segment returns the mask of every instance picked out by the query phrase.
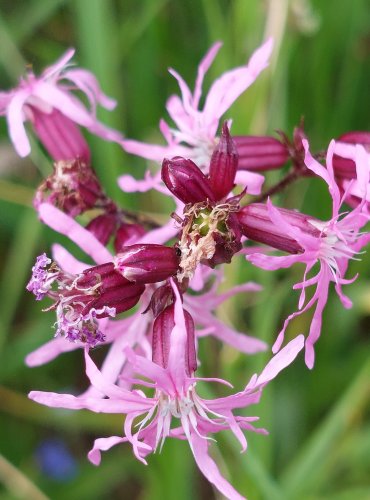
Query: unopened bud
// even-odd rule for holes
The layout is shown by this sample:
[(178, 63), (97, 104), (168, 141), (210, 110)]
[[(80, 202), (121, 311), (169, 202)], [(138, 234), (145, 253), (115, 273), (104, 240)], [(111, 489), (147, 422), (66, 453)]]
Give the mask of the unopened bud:
[(87, 164), (90, 160), (90, 153), (88, 145), (77, 124), (58, 110), (53, 108), (51, 112), (44, 112), (35, 106), (30, 106), (32, 123), (37, 136), (54, 161), (70, 161), (78, 158)]
[(239, 157), (238, 166), (238, 170), (261, 171), (265, 171), (280, 168), (288, 161), (289, 157), (288, 147), (281, 142), (273, 137), (265, 136), (234, 136), (233, 139), (236, 146)]
[(210, 161), (209, 176), (210, 185), (215, 196), (216, 200), (220, 200), (230, 193), (234, 186), (235, 177), (238, 166), (238, 153), (234, 142), (230, 135), (226, 121), (223, 125), (220, 140), (213, 153)]
[[(290, 237), (276, 225), (271, 220), (269, 214), (267, 205), (262, 203), (253, 203), (242, 208), (237, 214), (242, 233), (249, 239), (292, 254), (301, 253), (303, 249), (296, 240)], [(321, 232), (309, 221), (314, 221), (313, 217), (291, 210), (275, 207), (291, 225), (296, 227), (304, 232), (304, 233), (319, 237)]]
[(170, 284), (167, 281), (165, 284), (157, 288), (152, 295), (151, 299), (144, 313), (147, 313), (150, 309), (155, 319), (166, 307), (172, 303), (174, 299), (173, 290)]
[(114, 241), (114, 247), (116, 253), (120, 253), (125, 245), (133, 244), (146, 233), (144, 227), (139, 224), (124, 223), (123, 221), (118, 227)]
[(180, 157), (174, 157), (172, 160), (164, 159), (162, 165), (162, 169), (161, 173), (162, 179), (171, 193), (186, 204), (190, 203), (192, 204), (208, 200), (216, 201), (209, 181), (195, 163), (188, 159)]
[(139, 283), (153, 283), (162, 281), (177, 273), (179, 264), (179, 259), (178, 250), (172, 247), (167, 247), (162, 245), (152, 244), (138, 244), (129, 246), (123, 248), (120, 253), (115, 256), (114, 261), (115, 269), (127, 279)]
[[(152, 356), (153, 362), (164, 368), (166, 368), (168, 364), (172, 331), (175, 325), (174, 310), (174, 305), (172, 304), (165, 309), (156, 319), (153, 325), (152, 348)], [(192, 316), (185, 310), (183, 310), (184, 314), (187, 339), (185, 349), (185, 363), (187, 375), (190, 376), (196, 371), (197, 367), (196, 350), (195, 346), (194, 323)]]
[(117, 223), (117, 218), (116, 214), (105, 213), (98, 216), (91, 220), (85, 228), (94, 235), (103, 245), (107, 245), (108, 242), (114, 233)]

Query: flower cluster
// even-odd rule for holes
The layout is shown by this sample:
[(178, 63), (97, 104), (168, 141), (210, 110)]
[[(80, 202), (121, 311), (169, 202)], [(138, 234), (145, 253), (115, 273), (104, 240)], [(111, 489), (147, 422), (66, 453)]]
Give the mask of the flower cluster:
[[(28, 396), (36, 402), (53, 407), (124, 414), (123, 435), (97, 438), (87, 457), (97, 466), (103, 452), (120, 443), (130, 443), (136, 458), (146, 464), (149, 455), (162, 447), (167, 437), (187, 440), (200, 471), (226, 498), (243, 498), (221, 474), (210, 454), (212, 435), (230, 429), (245, 452), (247, 445), (244, 430), (265, 434), (266, 430), (253, 426), (258, 417), (241, 415), (237, 411), (258, 403), (264, 387), (293, 362), (303, 348), (307, 367), (314, 366), (314, 346), (321, 333), (322, 318), (331, 282), (344, 308), (352, 305), (342, 289), (358, 277), (346, 277), (350, 259), (357, 259), (370, 239), (365, 227), (369, 219), (370, 175), (369, 133), (352, 131), (329, 143), (324, 166), (321, 155), (312, 155), (302, 124), (294, 130), (292, 142), (282, 131), (278, 136), (232, 136), (230, 118), (219, 124), (233, 102), (254, 82), (267, 65), (274, 44), (268, 39), (245, 65), (227, 72), (214, 82), (200, 110), (203, 78), (222, 44), (216, 43), (200, 63), (193, 93), (175, 70), (169, 70), (178, 81), (182, 97), (170, 96), (166, 107), (174, 127), (162, 120), (159, 126), (167, 145), (152, 145), (129, 139), (97, 122), (96, 104), (112, 109), (114, 101), (103, 94), (93, 74), (70, 66), (73, 49), (38, 77), (30, 72), (13, 91), (0, 93), (0, 110), (7, 118), (10, 138), (21, 157), (31, 152), (23, 122), (30, 121), (34, 132), (54, 162), (54, 169), (37, 190), (33, 204), (41, 221), (79, 246), (95, 265), (79, 261), (69, 251), (57, 244), (52, 247), (52, 258), (43, 253), (36, 260), (27, 289), (38, 301), (52, 299), (44, 311), (56, 313), (55, 336), (26, 357), (27, 365), (36, 366), (50, 361), (64, 352), (82, 348), (90, 386), (81, 396), (34, 391)], [(233, 393), (231, 384), (223, 379), (202, 376), (198, 346), (209, 334), (247, 355), (268, 349), (262, 340), (235, 330), (217, 317), (217, 306), (238, 293), (259, 292), (257, 283), (243, 283), (219, 294), (225, 264), (231, 264), (237, 254), (244, 255), (248, 263), (266, 270), (284, 269), (301, 262), (305, 265), (303, 279), (292, 287), (300, 292), (297, 311), (287, 317), (272, 348), (273, 355), (259, 375), (254, 374), (241, 392)], [(156, 190), (174, 199), (177, 209), (163, 226), (114, 202), (106, 195), (92, 164), (90, 149), (79, 127), (84, 127), (106, 140), (118, 142), (126, 152), (157, 162), (155, 174), (148, 171), (142, 181), (125, 174), (117, 181), (125, 191)], [(279, 189), (300, 177), (316, 176), (327, 186), (332, 202), (332, 213), (325, 222), (312, 215), (274, 205), (271, 198)], [(308, 336), (301, 334), (283, 346), (285, 332), (293, 318), (314, 307)], [(230, 395), (206, 400), (197, 393), (198, 385), (215, 381), (230, 388)], [(282, 167), (290, 161), (290, 169), (285, 178), (266, 192), (261, 193), (266, 171)], [(106, 357), (99, 369), (91, 357), (94, 346), (108, 344)], [(89, 109), (73, 94), (73, 87), (85, 93)], [(315, 287), (312, 295), (306, 299), (306, 288)]]

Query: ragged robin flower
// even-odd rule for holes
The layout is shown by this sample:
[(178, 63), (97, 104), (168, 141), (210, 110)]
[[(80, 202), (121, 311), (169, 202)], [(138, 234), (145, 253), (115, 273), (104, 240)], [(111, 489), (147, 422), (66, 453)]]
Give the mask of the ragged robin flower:
[[(96, 104), (100, 105), (107, 109), (114, 109), (116, 102), (102, 92), (95, 76), (89, 71), (79, 68), (70, 67), (70, 62), (74, 54), (74, 49), (69, 49), (55, 64), (45, 69), (40, 76), (36, 76), (32, 71), (28, 71), (26, 76), (20, 79), (18, 87), (6, 92), (0, 92), (0, 115), (6, 116), (10, 138), (17, 153), (22, 157), (27, 156), (31, 150), (30, 143), (26, 133), (24, 122), (30, 121), (36, 134), (52, 158), (56, 161), (81, 159), (86, 162), (90, 159), (89, 147), (78, 126), (86, 127), (90, 132), (110, 141), (121, 141), (122, 135), (118, 132), (110, 129), (99, 122), (96, 115)], [(90, 109), (85, 106), (73, 93), (76, 88), (86, 95)]]
[(55, 310), (57, 318), (56, 323), (56, 336), (63, 336), (72, 341), (79, 341), (93, 347), (104, 340), (104, 336), (99, 329), (97, 319), (114, 316), (133, 307), (138, 301), (146, 286), (131, 282), (115, 271), (113, 263), (102, 264), (88, 269), (77, 275), (72, 275), (62, 270), (44, 254), (39, 256), (32, 270), (32, 276), (26, 288), (35, 295), (37, 300), (42, 300), (46, 295), (55, 302), (44, 311)]
[[(320, 336), (323, 313), (328, 297), (330, 283), (334, 282), (336, 292), (345, 308), (349, 308), (352, 304), (351, 300), (342, 292), (342, 286), (352, 283), (357, 277), (349, 279), (345, 277), (349, 261), (355, 259), (370, 239), (370, 234), (361, 231), (370, 218), (365, 208), (367, 189), (369, 182), (368, 155), (362, 146), (357, 145), (355, 163), (360, 201), (351, 212), (339, 212), (347, 193), (342, 196), (335, 179), (332, 162), (336, 144), (332, 140), (328, 149), (325, 168), (310, 154), (307, 141), (303, 140), (305, 155), (304, 160), (307, 168), (326, 182), (332, 198), (332, 218), (327, 221), (322, 221), (308, 215), (301, 214), (295, 211), (277, 208), (269, 200), (266, 206), (253, 204), (242, 209), (237, 214), (241, 229), (244, 235), (257, 241), (291, 254), (286, 256), (274, 256), (269, 253), (253, 252), (246, 258), (255, 265), (267, 270), (275, 270), (281, 268), (287, 268), (298, 262), (304, 263), (306, 268), (302, 282), (295, 284), (293, 288), (301, 291), (297, 312), (290, 314), (286, 320), (273, 347), (273, 352), (277, 352), (281, 347), (286, 329), (292, 319), (308, 310), (316, 305), (305, 346), (305, 360), (308, 367), (312, 369), (314, 362), (314, 345)], [(317, 286), (311, 299), (306, 299), (306, 287)], [(308, 275), (313, 268), (318, 264), (318, 272), (312, 276)]]
[(183, 213), (184, 219), (175, 216), (181, 225), (181, 234), (178, 246), (181, 256), (180, 266), (181, 270), (178, 275), (179, 280), (192, 277), (199, 263), (205, 263), (212, 267), (218, 264), (231, 261), (232, 256), (241, 249), (239, 224), (235, 214), (239, 209), (240, 196), (227, 197), (233, 188), (238, 164), (238, 154), (225, 122), (219, 143), (213, 153), (210, 164), (208, 177), (189, 159), (177, 157), (170, 160), (164, 159), (162, 166), (162, 179), (172, 194), (186, 204)]

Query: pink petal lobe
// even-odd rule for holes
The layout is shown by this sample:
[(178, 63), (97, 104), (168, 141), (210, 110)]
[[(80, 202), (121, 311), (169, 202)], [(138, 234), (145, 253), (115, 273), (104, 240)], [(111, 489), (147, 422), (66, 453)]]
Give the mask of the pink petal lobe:
[(112, 256), (108, 250), (88, 231), (85, 229), (73, 219), (55, 207), (47, 203), (42, 203), (39, 207), (39, 215), (42, 221), (54, 230), (68, 237), (98, 264), (101, 264), (111, 262)]
[(24, 157), (30, 154), (31, 148), (25, 129), (23, 122), (24, 119), (23, 114), (23, 107), (26, 100), (29, 96), (27, 92), (18, 91), (11, 100), (7, 109), (7, 120), (10, 138), (19, 156)]
[(225, 479), (221, 474), (215, 462), (208, 454), (208, 440), (199, 436), (195, 433), (191, 433), (191, 447), (196, 462), (200, 470), (210, 483), (211, 483), (227, 498), (233, 500), (241, 500), (245, 498), (236, 491)]
[(97, 466), (101, 463), (101, 451), (106, 451), (118, 444), (125, 442), (127, 442), (127, 438), (116, 436), (112, 436), (108, 438), (99, 438), (94, 441), (93, 447), (88, 454), (88, 458), (90, 462)]
[(262, 372), (257, 378), (254, 383), (252, 387), (260, 387), (264, 385), (276, 377), (280, 371), (281, 371), (293, 362), (298, 354), (304, 347), (304, 335), (299, 335), (294, 339), (287, 344), (282, 350), (271, 359)]

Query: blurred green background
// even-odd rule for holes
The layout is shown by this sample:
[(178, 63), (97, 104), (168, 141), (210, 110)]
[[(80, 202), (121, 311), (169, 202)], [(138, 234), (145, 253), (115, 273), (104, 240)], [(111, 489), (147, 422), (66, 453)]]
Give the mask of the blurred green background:
[[(367, 0), (306, 0), (178, 0), (0, 0), (0, 83), (2, 89), (12, 88), (29, 63), (37, 74), (72, 45), (77, 49), (76, 61), (96, 74), (106, 93), (117, 98), (119, 105), (113, 113), (101, 113), (102, 120), (133, 138), (159, 142), (158, 121), (164, 115), (165, 100), (178, 87), (166, 69), (172, 65), (192, 85), (199, 60), (214, 41), (222, 40), (224, 45), (206, 78), (206, 85), (222, 72), (245, 61), (266, 36), (273, 35), (276, 41), (272, 64), (226, 115), (233, 118), (234, 134), (271, 134), (278, 128), (290, 133), (303, 114), (313, 151), (323, 149), (331, 139), (348, 130), (369, 130), (368, 94), (370, 75), (370, 8)], [(39, 148), (33, 148), (32, 159), (21, 160), (12, 151), (3, 119), (0, 123), (0, 216), (0, 499), (102, 499), (107, 498), (199, 500), (219, 498), (197, 470), (186, 443), (167, 441), (162, 452), (150, 457), (148, 468), (137, 462), (128, 446), (122, 445), (105, 454), (99, 469), (91, 465), (85, 457), (95, 437), (121, 433), (122, 417), (47, 409), (27, 400), (28, 390), (78, 391), (86, 387), (81, 352), (67, 353), (48, 365), (31, 369), (24, 366), (24, 355), (52, 337), (52, 313), (41, 314), (40, 307), (24, 290), (35, 256), (49, 249), (53, 241), (66, 241), (40, 225), (31, 206), (32, 192), (52, 166)], [(368, 254), (350, 266), (351, 275), (359, 271), (362, 277), (347, 290), (355, 305), (349, 312), (342, 309), (337, 296), (332, 294), (325, 312), (314, 371), (308, 371), (301, 358), (265, 390), (260, 406), (248, 409), (245, 414), (261, 416), (261, 425), (270, 429), (270, 436), (250, 436), (248, 453), (240, 455), (237, 444), (229, 434), (220, 435), (213, 454), (227, 478), (250, 500), (320, 499), (341, 500), (370, 499), (370, 364), (369, 360), (370, 278)], [(237, 259), (227, 270), (229, 283), (254, 279), (265, 285), (262, 294), (239, 298), (223, 307), (222, 317), (272, 344), (283, 318), (296, 307), (297, 295), (290, 290), (302, 269), (266, 274)], [(151, 211), (155, 200), (158, 213), (169, 208), (150, 193), (137, 197), (120, 193), (115, 180), (120, 173), (130, 172), (140, 177), (146, 166), (144, 161), (126, 155), (117, 145), (103, 143), (100, 139), (89, 137), (95, 166), (109, 194), (127, 207)], [(255, 370), (260, 370), (271, 353), (248, 358), (210, 339), (201, 342), (202, 373), (229, 378), (239, 390)], [(320, 182), (300, 181), (275, 201), (327, 219), (330, 214), (329, 198)], [(310, 314), (297, 319), (288, 331), (290, 337), (308, 329)], [(57, 455), (51, 472), (41, 467), (46, 445)], [(95, 353), (97, 359), (105, 353), (103, 349)]]

